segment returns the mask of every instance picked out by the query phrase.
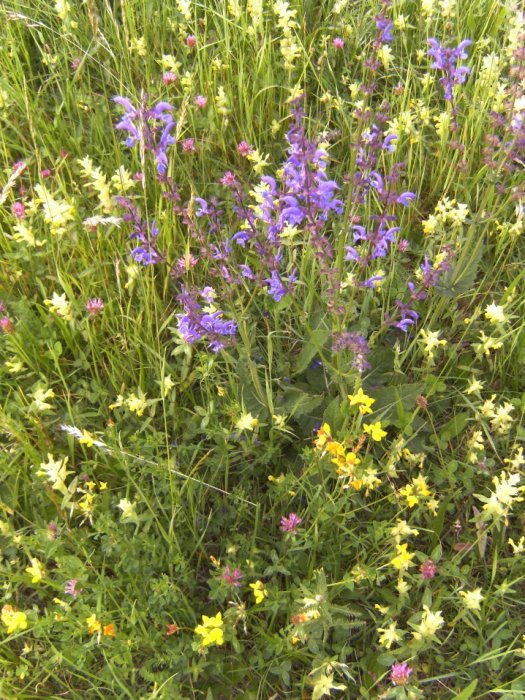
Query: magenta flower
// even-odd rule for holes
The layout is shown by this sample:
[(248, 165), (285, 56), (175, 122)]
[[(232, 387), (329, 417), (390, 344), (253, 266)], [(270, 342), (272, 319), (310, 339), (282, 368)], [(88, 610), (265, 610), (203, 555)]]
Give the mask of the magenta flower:
[(78, 579), (71, 579), (66, 582), (66, 583), (64, 587), (64, 593), (70, 595), (74, 597), (76, 597), (81, 593), (81, 589), (79, 590), (75, 589), (78, 582)]
[(163, 73), (162, 80), (165, 85), (169, 85), (177, 81), (177, 75), (170, 71), (168, 71)]
[(240, 569), (236, 568), (232, 571), (229, 566), (226, 566), (222, 575), (223, 580), (227, 582), (230, 585), (234, 587), (240, 587), (241, 585), (240, 580), (244, 577)]
[(238, 151), (243, 157), (247, 157), (249, 154), (253, 152), (253, 147), (248, 144), (245, 140), (242, 140), (238, 145)]
[(394, 685), (403, 686), (407, 685), (409, 682), (409, 677), (413, 670), (409, 667), (407, 662), (402, 663), (396, 663), (392, 665), (390, 675), (390, 680)]
[(52, 541), (57, 539), (59, 534), (57, 525), (52, 521), (48, 523), (47, 528), (47, 536), (48, 540)]
[(334, 48), (335, 48), (339, 50), (343, 49), (345, 44), (344, 40), (340, 37), (335, 37), (332, 43), (333, 43)]
[(12, 212), (14, 216), (18, 219), (22, 219), (26, 217), (26, 212), (25, 207), (23, 203), (18, 201), (13, 203), (12, 208)]
[(281, 531), (294, 534), (298, 526), (302, 523), (302, 519), (298, 515), (294, 513), (290, 513), (288, 517), (284, 516), (281, 519), (280, 523), (280, 527)]
[(429, 559), (420, 566), (420, 570), (423, 580), (429, 580), (433, 579), (438, 569), (437, 565), (430, 559)]
[(51, 176), (51, 171), (48, 169), (43, 169), (40, 173), (40, 174), (43, 178), (47, 178)]
[(221, 183), (222, 184), (226, 186), (233, 187), (239, 184), (234, 173), (231, 171), (226, 171), (220, 181)]
[(185, 40), (186, 45), (191, 48), (193, 48), (196, 46), (197, 40), (195, 36), (193, 35), (188, 35)]
[(194, 152), (195, 150), (195, 140), (192, 138), (188, 138), (183, 141), (182, 147), (184, 151), (189, 152)]
[(92, 298), (87, 302), (85, 307), (90, 314), (91, 318), (93, 318), (98, 315), (98, 313), (102, 311), (104, 307), (104, 303), (102, 299), (98, 298)]
[(200, 109), (204, 109), (206, 106), (208, 101), (206, 97), (201, 95), (198, 95), (195, 99), (195, 105)]
[(79, 67), (81, 63), (81, 58), (74, 58), (70, 63), (70, 68), (72, 71), (76, 71)]
[(6, 315), (0, 318), (0, 329), (5, 333), (11, 334), (14, 333), (14, 327), (10, 318)]

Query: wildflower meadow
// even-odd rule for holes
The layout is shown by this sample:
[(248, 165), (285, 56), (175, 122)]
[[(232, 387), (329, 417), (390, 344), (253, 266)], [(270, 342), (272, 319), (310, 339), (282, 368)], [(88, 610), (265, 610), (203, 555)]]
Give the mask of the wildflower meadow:
[(0, 457), (0, 699), (227, 700), (411, 699), (516, 700), (525, 696), (525, 266), (525, 5), (507, 0), (0, 0)]

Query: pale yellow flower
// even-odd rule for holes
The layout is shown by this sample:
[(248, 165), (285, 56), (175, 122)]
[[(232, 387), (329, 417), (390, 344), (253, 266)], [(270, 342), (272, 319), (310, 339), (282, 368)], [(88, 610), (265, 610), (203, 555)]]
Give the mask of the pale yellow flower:
[(133, 392), (128, 397), (125, 402), (127, 406), (130, 411), (135, 413), (139, 416), (142, 416), (147, 404), (146, 399), (146, 395), (142, 395), (137, 397)]
[(52, 298), (44, 300), (44, 304), (49, 308), (50, 312), (54, 313), (58, 316), (66, 320), (72, 321), (73, 319), (70, 302), (66, 298), (66, 293), (59, 295), (55, 292), (53, 292)]
[(393, 622), (386, 628), (377, 628), (380, 635), (379, 640), (379, 644), (389, 650), (393, 644), (398, 644), (403, 638), (403, 633), (397, 630), (397, 622)]
[(415, 632), (413, 634), (413, 638), (418, 641), (428, 639), (434, 637), (436, 632), (444, 625), (444, 620), (441, 611), (432, 612), (427, 605), (423, 605), (423, 611), (421, 623), (414, 625)]
[(504, 306), (498, 305), (493, 302), (486, 307), (484, 316), (493, 324), (502, 323), (507, 322), (507, 318), (504, 312)]
[(463, 599), (464, 604), (467, 609), (475, 610), (479, 610), (481, 609), (480, 605), (484, 598), (481, 592), (481, 588), (478, 588), (471, 591), (460, 591), (459, 594)]
[(405, 520), (398, 520), (393, 528), (390, 529), (390, 533), (395, 539), (399, 545), (400, 540), (409, 536), (416, 536), (420, 533), (418, 530), (410, 527)]
[(238, 430), (247, 430), (252, 431), (258, 426), (259, 422), (257, 418), (254, 418), (251, 413), (246, 413), (241, 415), (241, 416), (236, 423), (235, 426)]
[(39, 476), (44, 476), (49, 481), (52, 488), (64, 494), (64, 496), (67, 492), (67, 488), (65, 484), (65, 479), (71, 472), (67, 470), (68, 457), (67, 456), (60, 460), (54, 460), (53, 454), (47, 453), (48, 461), (40, 463), (40, 469), (35, 473)]
[(37, 388), (33, 393), (33, 398), (32, 405), (36, 410), (40, 412), (44, 412), (53, 409), (52, 404), (48, 403), (46, 399), (55, 398), (56, 395), (52, 389), (45, 390), (42, 388)]
[(138, 515), (136, 511), (136, 504), (128, 499), (121, 499), (118, 504), (117, 507), (122, 511), (121, 516), (121, 522), (134, 522), (138, 523)]

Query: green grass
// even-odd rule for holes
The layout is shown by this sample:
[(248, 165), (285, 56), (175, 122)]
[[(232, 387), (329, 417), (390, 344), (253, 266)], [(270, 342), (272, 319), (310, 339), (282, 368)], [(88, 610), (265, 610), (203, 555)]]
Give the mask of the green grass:
[[(282, 17), (287, 7), (261, 2), (261, 22), (254, 22), (256, 2), (192, 2), (163, 4), (154, 0), (89, 0), (62, 4), (8, 0), (0, 7), (0, 219), (2, 330), (0, 334), (0, 520), (2, 595), (0, 696), (9, 700), (36, 698), (244, 698), (519, 698), (525, 695), (523, 508), (519, 475), (523, 472), (525, 328), (522, 145), (511, 123), (523, 101), (523, 67), (512, 53), (525, 33), (525, 18), (495, 0), (448, 3), (397, 2), (385, 10), (394, 38), (377, 40), (380, 3), (293, 1), (287, 29)], [(281, 240), (280, 274), (286, 285), (296, 269), (297, 280), (279, 302), (267, 292), (274, 248), (232, 245), (223, 262), (210, 252), (245, 227), (265, 247), (269, 232), (256, 200), (261, 175), (274, 177), (281, 193), (294, 98), (302, 92), (307, 139), (328, 144), (327, 178), (338, 183), (341, 214), (309, 215)], [(384, 211), (397, 217), (396, 243), (364, 266), (346, 258), (356, 223), (369, 228), (385, 207), (376, 188), (358, 197), (359, 150), (373, 124), (397, 137), (394, 151), (381, 150), (373, 169), (385, 176), (396, 162), (405, 165), (394, 191), (417, 195), (408, 208), (391, 201)], [(168, 180), (159, 180), (153, 154), (139, 144), (129, 149), (116, 125), (124, 113), (112, 98), (127, 96), (135, 106), (148, 94), (151, 108), (161, 100), (172, 104), (177, 143), (168, 147)], [(180, 334), (181, 284), (191, 291), (214, 287), (216, 308), (237, 325), (234, 341), (215, 354), (209, 335), (191, 345)], [(452, 48), (468, 37), (469, 76), (448, 103), (427, 50), (429, 36)], [(132, 226), (115, 200), (118, 193), (130, 198), (149, 228), (156, 219), (162, 261), (150, 266), (133, 262)], [(333, 348), (344, 331), (366, 339), (369, 366), (358, 372), (355, 352)], [(235, 212), (233, 194), (220, 181), (227, 170), (235, 173), (254, 224)], [(213, 232), (196, 199), (216, 197), (223, 214)], [(422, 264), (444, 269), (414, 302), (407, 282), (422, 293)], [(401, 331), (398, 301), (417, 311), (418, 319)], [(412, 670), (406, 685), (393, 683), (392, 666), (406, 662)], [(70, 210), (69, 221), (46, 215), (47, 199)], [(261, 169), (237, 147), (244, 140), (267, 163)], [(129, 190), (120, 193), (115, 172), (122, 166), (133, 180)], [(302, 520), (293, 532), (283, 532), (280, 519), (294, 513)], [(102, 298), (105, 308), (93, 318), (84, 306), (92, 298)], [(230, 279), (247, 263), (260, 281)], [(384, 43), (391, 47), (391, 60), (370, 66)], [(283, 38), (294, 44), (292, 67), (284, 65)], [(445, 200), (454, 201), (429, 233), (431, 219)], [(431, 558), (438, 571), (424, 580), (419, 567)], [(361, 388), (370, 399), (370, 413), (354, 399)], [(331, 246), (332, 257), (320, 255), (315, 236)], [(209, 635), (203, 615), (216, 619), (216, 637)], [(168, 66), (178, 79), (169, 85), (161, 79)], [(497, 56), (497, 74), (486, 70), (490, 54)], [(386, 434), (377, 441), (369, 425), (378, 423)], [(17, 220), (15, 202), (24, 202), (26, 217)], [(452, 126), (440, 133), (435, 124), (448, 117)], [(194, 104), (198, 94), (209, 100), (202, 110)], [(63, 591), (76, 578), (76, 597)], [(89, 226), (91, 217), (116, 217)]]

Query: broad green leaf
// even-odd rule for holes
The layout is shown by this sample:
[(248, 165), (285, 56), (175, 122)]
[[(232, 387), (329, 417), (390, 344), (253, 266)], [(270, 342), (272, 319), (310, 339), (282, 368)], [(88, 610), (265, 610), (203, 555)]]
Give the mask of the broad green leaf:
[(477, 679), (474, 679), (467, 687), (458, 694), (454, 696), (454, 700), (469, 700), (477, 687), (478, 681)]

